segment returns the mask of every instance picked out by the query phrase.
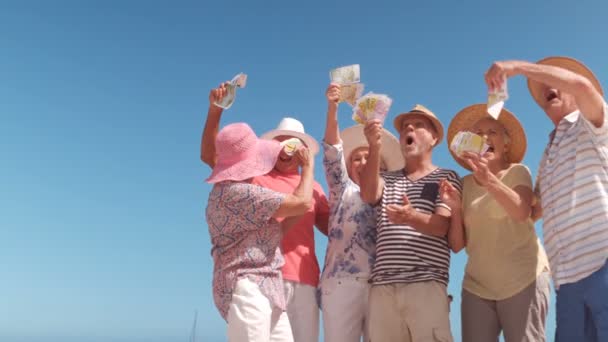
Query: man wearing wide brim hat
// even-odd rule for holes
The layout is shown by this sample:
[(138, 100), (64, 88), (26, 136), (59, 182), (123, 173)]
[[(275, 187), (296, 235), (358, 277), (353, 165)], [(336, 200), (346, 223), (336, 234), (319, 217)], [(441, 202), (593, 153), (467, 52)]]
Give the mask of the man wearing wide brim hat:
[(541, 199), (545, 245), (550, 262), (553, 280), (557, 291), (557, 320), (556, 341), (608, 341), (608, 267), (605, 262), (608, 257), (608, 195), (606, 189), (608, 182), (608, 125), (606, 121), (606, 105), (600, 83), (591, 70), (579, 61), (568, 57), (547, 57), (535, 63), (520, 61), (509, 61), (495, 62), (487, 72), (485, 78), (490, 89), (498, 87), (506, 78), (520, 74), (528, 78), (528, 87), (533, 98), (555, 125), (539, 167), (537, 188)]
[(439, 187), (441, 181), (447, 181), (457, 189), (461, 189), (460, 180), (456, 172), (435, 166), (432, 161), (432, 151), (443, 139), (443, 127), (432, 111), (421, 105), (416, 105), (412, 110), (398, 115), (394, 120), (395, 129), (399, 132), (401, 152), (406, 164), (402, 170), (380, 173), (380, 152), (382, 145), (382, 122), (373, 119), (366, 124), (365, 134), (369, 144), (369, 157), (361, 178), (361, 195), (364, 201), (378, 207), (378, 234), (376, 259), (371, 278), (372, 288), (370, 294), (370, 341), (434, 340), (452, 341), (449, 319), (449, 306), (446, 288), (449, 274), (450, 252), (446, 237), (450, 222), (450, 208), (440, 200)]
[[(326, 196), (320, 184), (316, 180), (313, 184), (313, 198), (310, 210), (301, 217), (283, 237), (281, 247), (285, 261), (282, 271), (284, 281), (287, 304), (287, 310), (295, 342), (317, 341), (319, 328), (319, 311), (316, 302), (316, 288), (318, 284), (320, 270), (315, 253), (314, 232), (314, 225), (326, 236), (329, 216), (329, 208)], [(269, 173), (254, 177), (252, 183), (281, 193), (293, 193), (300, 181), (301, 177), (297, 159), (282, 150), (273, 168)], [(201, 160), (213, 168), (217, 162), (217, 156), (215, 148), (215, 142), (223, 109), (213, 104), (221, 101), (226, 94), (226, 83), (222, 83), (218, 88), (211, 90), (209, 97), (209, 108), (204, 130), (201, 141)], [(314, 155), (319, 151), (318, 144), (314, 138), (306, 133), (301, 122), (293, 118), (283, 118), (277, 128), (262, 135), (261, 139), (283, 141), (290, 138), (298, 138), (302, 144), (307, 146)]]

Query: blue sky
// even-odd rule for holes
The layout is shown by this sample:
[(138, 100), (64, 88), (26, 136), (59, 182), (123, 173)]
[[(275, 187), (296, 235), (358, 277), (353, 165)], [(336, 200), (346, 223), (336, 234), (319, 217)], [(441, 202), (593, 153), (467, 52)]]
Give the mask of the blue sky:
[[(224, 341), (225, 325), (213, 305), (211, 291), (212, 262), (204, 209), (210, 187), (203, 181), (211, 171), (199, 161), (200, 136), (207, 110), (209, 90), (240, 71), (249, 74), (247, 87), (239, 92), (234, 106), (224, 113), (222, 124), (245, 120), (260, 134), (273, 128), (284, 115), (301, 119), (310, 135), (322, 139), (326, 104), (324, 94), (330, 68), (358, 62), (367, 90), (387, 94), (394, 99), (389, 118), (420, 103), (432, 109), (447, 126), (452, 115), (469, 104), (486, 101), (483, 74), (493, 60), (512, 59), (536, 60), (549, 55), (569, 55), (584, 61), (604, 83), (608, 78), (607, 51), (604, 42), (606, 2), (596, 1), (594, 5), (564, 1), (495, 3), (494, 9), (486, 2), (396, 2), (228, 1), (39, 1), (7, 1), (0, 3), (0, 150), (3, 161), (0, 171), (0, 260), (2, 264), (0, 287), (0, 340), (20, 342), (52, 341), (73, 342), (170, 342), (187, 340), (195, 308), (199, 310), (199, 335), (203, 341)], [(523, 78), (517, 76), (509, 84), (510, 98), (506, 106), (520, 118), (527, 132), (529, 148), (525, 160), (535, 175), (551, 124), (530, 98)], [(452, 259), (450, 291), (457, 298), (452, 310), (452, 330), (460, 341), (459, 296), (466, 256), (462, 252)], [(435, 150), (435, 163), (465, 173), (450, 157), (445, 144)], [(340, 107), (340, 126), (352, 125), (350, 107)], [(551, 306), (547, 329), (549, 340), (553, 339), (555, 306)], [(317, 235), (319, 260), (324, 258), (325, 239)], [(325, 184), (318, 157), (316, 179)]]

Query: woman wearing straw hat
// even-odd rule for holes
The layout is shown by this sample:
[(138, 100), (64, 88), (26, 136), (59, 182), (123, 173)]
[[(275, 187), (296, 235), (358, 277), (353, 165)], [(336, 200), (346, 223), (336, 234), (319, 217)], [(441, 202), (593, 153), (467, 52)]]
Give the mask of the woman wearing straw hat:
[(470, 131), (484, 137), (489, 148), (482, 156), (468, 152), (460, 156), (451, 151), (452, 155), (459, 164), (473, 173), (463, 178), (462, 202), (454, 188), (447, 181), (441, 184), (441, 195), (452, 209), (452, 225), (448, 234), (450, 245), (455, 253), (466, 247), (468, 257), (463, 284), (461, 309), (462, 313), (462, 340), (467, 342), (496, 341), (502, 331), (507, 342), (534, 341), (545, 341), (545, 326), (550, 290), (547, 256), (535, 233), (533, 221), (530, 216), (534, 198), (530, 170), (521, 163), (526, 149), (526, 137), (522, 126), (512, 113), (503, 108), (497, 121), (486, 113), (486, 104), (477, 104), (465, 108), (455, 115), (448, 129), (448, 143), (461, 131)]
[[(292, 194), (279, 193), (251, 183), (253, 178), (267, 173), (273, 169), (282, 147), (277, 141), (258, 139), (249, 126), (243, 123), (236, 123), (227, 126), (218, 133), (216, 140), (217, 161), (207, 182), (214, 184), (205, 211), (211, 239), (214, 264), (213, 291), (215, 303), (221, 315), (228, 323), (228, 341), (294, 341), (286, 311), (286, 303), (281, 268), (284, 262), (279, 246), (283, 234), (310, 208), (313, 188), (313, 157), (306, 147), (299, 148), (295, 155), (302, 168), (302, 178)], [(280, 217), (289, 217), (280, 223), (276, 219)]]
[[(364, 125), (356, 125), (339, 132), (337, 113), (340, 94), (340, 85), (333, 83), (327, 89), (328, 110), (324, 143), (324, 156), (323, 163), (329, 191), (329, 200), (330, 210), (328, 242), (324, 267), (320, 282), (321, 300), (325, 341), (353, 342), (360, 341), (362, 336), (368, 341), (367, 325), (368, 321), (368, 297), (370, 286), (368, 282), (375, 257), (376, 231), (376, 217), (373, 207), (363, 202), (360, 196), (359, 184), (361, 171), (365, 165), (369, 151), (369, 147), (363, 131)], [(394, 171), (402, 168), (404, 163), (400, 150), (399, 141), (387, 131), (383, 129), (382, 162), (384, 170)]]

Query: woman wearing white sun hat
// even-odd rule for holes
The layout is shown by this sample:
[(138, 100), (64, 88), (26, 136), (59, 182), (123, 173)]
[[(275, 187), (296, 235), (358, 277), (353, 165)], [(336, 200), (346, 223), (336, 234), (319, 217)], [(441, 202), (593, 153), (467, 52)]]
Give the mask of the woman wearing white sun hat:
[[(356, 125), (339, 132), (337, 114), (340, 86), (331, 83), (326, 92), (328, 103), (326, 130), (323, 144), (324, 150), (323, 163), (329, 189), (330, 216), (328, 241), (324, 269), (320, 280), (321, 301), (325, 342), (341, 341), (348, 342), (360, 341), (362, 335), (367, 342), (369, 278), (375, 258), (376, 232), (376, 220), (375, 211), (371, 205), (364, 203), (360, 196), (359, 180), (361, 170), (366, 163), (369, 147), (363, 131), (364, 125)], [(404, 165), (399, 142), (392, 134), (383, 130), (382, 163), (385, 170), (392, 171), (401, 169)]]

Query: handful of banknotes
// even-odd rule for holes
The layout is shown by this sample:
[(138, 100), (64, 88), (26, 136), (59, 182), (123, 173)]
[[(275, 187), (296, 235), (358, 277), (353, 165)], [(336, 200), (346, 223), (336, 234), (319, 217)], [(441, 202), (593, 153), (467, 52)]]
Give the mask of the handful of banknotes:
[(294, 155), (297, 150), (300, 146), (304, 146), (301, 140), (297, 138), (291, 138), (286, 140), (285, 140), (280, 143), (283, 148), (283, 150), (287, 155), (292, 156)]
[(498, 119), (498, 118), (506, 100), (508, 99), (507, 86), (506, 81), (502, 83), (500, 88), (495, 90), (488, 93), (487, 111), (494, 119)]
[(452, 140), (450, 144), (450, 148), (456, 155), (461, 156), (465, 152), (470, 152), (478, 154), (483, 154), (487, 151), (489, 147), (486, 142), (484, 138), (478, 135), (471, 132), (458, 132)]
[(373, 119), (377, 119), (383, 122), (392, 104), (392, 99), (383, 94), (377, 94), (370, 92), (356, 101), (356, 105), (354, 107), (353, 118), (357, 123), (364, 124), (369, 120)]
[(217, 102), (218, 101), (214, 102), (215, 105), (224, 109), (229, 109), (234, 102), (236, 95), (236, 91), (237, 87), (240, 88), (246, 87), (247, 75), (243, 73), (239, 73), (233, 78), (227, 86), (227, 94), (223, 97), (221, 101)]
[(330, 81), (341, 85), (341, 93), (339, 102), (345, 102), (353, 106), (355, 105), (357, 99), (363, 94), (364, 88), (364, 84), (360, 82), (360, 64), (355, 64), (353, 65), (345, 66), (330, 70)]

